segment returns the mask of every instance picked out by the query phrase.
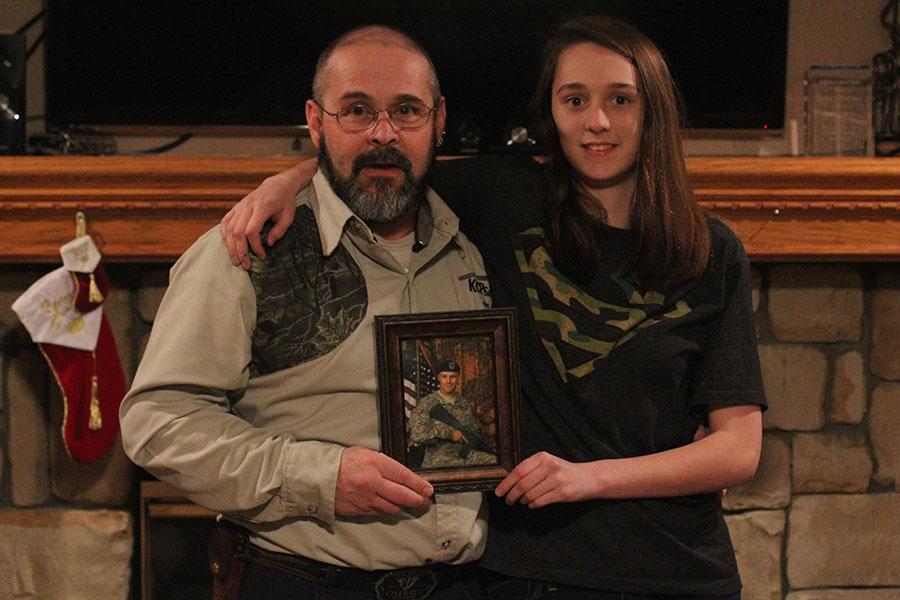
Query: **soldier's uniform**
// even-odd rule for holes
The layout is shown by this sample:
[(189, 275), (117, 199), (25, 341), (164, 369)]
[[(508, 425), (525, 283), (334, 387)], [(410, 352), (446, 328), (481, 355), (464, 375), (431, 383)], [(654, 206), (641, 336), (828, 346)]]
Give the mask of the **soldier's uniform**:
[(455, 428), (441, 420), (430, 415), (436, 406), (441, 406), (455, 419), (467, 429), (482, 435), (480, 428), (469, 403), (459, 394), (447, 395), (437, 390), (421, 399), (411, 414), (407, 424), (407, 431), (411, 444), (421, 446), (424, 450), (424, 456), (421, 466), (427, 468), (451, 467), (456, 466), (497, 464), (497, 455), (472, 448), (468, 448), (466, 444), (452, 441), (452, 433)]

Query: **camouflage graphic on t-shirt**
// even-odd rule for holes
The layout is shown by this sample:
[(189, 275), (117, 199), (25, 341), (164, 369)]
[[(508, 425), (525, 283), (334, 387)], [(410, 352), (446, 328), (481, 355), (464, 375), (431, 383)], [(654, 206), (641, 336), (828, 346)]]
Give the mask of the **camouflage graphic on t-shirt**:
[(595, 370), (597, 361), (603, 359), (614, 349), (634, 337), (640, 329), (648, 327), (666, 319), (681, 318), (692, 310), (684, 301), (677, 301), (673, 307), (666, 307), (666, 297), (652, 290), (642, 294), (628, 279), (612, 273), (605, 275), (596, 287), (603, 288), (605, 301), (586, 292), (555, 267), (548, 251), (543, 229), (535, 227), (513, 235), (513, 243), (518, 264), (523, 277), (533, 316), (542, 342), (564, 381), (572, 381), (585, 377)]
[(358, 327), (366, 312), (367, 294), (364, 276), (346, 249), (339, 244), (331, 256), (324, 256), (314, 214), (308, 206), (302, 206), (297, 209), (294, 223), (263, 261), (254, 259), (250, 274), (256, 294), (257, 308), (257, 323), (252, 338), (252, 355), (251, 372), (254, 376), (282, 370), (324, 355), (334, 349)]

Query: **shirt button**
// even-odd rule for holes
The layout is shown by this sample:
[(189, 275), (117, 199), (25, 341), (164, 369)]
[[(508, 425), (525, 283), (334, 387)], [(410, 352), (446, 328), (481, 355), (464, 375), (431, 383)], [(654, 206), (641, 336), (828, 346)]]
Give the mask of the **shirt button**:
[(442, 550), (443, 549), (448, 549), (451, 545), (451, 540), (446, 540), (441, 543)]
[(307, 507), (307, 511), (309, 515), (316, 515), (318, 510), (318, 506), (316, 505), (308, 505)]

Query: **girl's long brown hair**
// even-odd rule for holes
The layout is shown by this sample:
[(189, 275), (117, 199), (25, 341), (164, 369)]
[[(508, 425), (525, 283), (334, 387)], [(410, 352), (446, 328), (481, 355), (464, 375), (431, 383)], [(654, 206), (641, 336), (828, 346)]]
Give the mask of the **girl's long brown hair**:
[(561, 52), (573, 45), (586, 42), (607, 48), (623, 56), (635, 66), (644, 107), (643, 124), (636, 166), (636, 183), (631, 214), (631, 226), (635, 234), (636, 243), (624, 266), (624, 272), (632, 277), (643, 287), (665, 291), (675, 285), (699, 277), (707, 266), (710, 244), (705, 212), (694, 200), (684, 163), (677, 95), (669, 70), (660, 51), (648, 38), (628, 24), (606, 16), (591, 15), (576, 18), (559, 27), (544, 48), (541, 73), (532, 101), (532, 107), (550, 156), (548, 171), (550, 186), (548, 234), (551, 252), (558, 267), (575, 281), (583, 283), (597, 273), (601, 256), (595, 225), (581, 207), (574, 169), (564, 155), (551, 111), (552, 85)]

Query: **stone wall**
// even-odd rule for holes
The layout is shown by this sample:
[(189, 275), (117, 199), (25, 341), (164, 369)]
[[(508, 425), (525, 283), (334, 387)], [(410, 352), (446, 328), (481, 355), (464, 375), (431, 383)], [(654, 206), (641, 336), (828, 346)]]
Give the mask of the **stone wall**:
[[(769, 404), (761, 465), (753, 482), (728, 491), (723, 501), (745, 586), (744, 600), (900, 600), (900, 403), (900, 264), (871, 265), (761, 264), (754, 267), (754, 304), (764, 378)], [(9, 308), (14, 299), (49, 268), (0, 266), (0, 582), (0, 600), (15, 598), (70, 599), (123, 599), (137, 594), (137, 480), (144, 475), (131, 467), (118, 446), (104, 459), (90, 466), (77, 465), (66, 454), (60, 439), (62, 400), (45, 363)], [(110, 269), (114, 289), (105, 305), (127, 375), (134, 371), (166, 284), (166, 267), (113, 265)], [(169, 566), (179, 563), (176, 549), (186, 554), (199, 550), (175, 543), (169, 545)], [(177, 535), (179, 527), (174, 521), (167, 529)]]
[(755, 267), (754, 303), (764, 384), (770, 407), (764, 417), (765, 435), (761, 463), (753, 482), (729, 491), (723, 501), (745, 586), (744, 600), (863, 600), (900, 599), (900, 399), (900, 265), (801, 265), (759, 265)]

